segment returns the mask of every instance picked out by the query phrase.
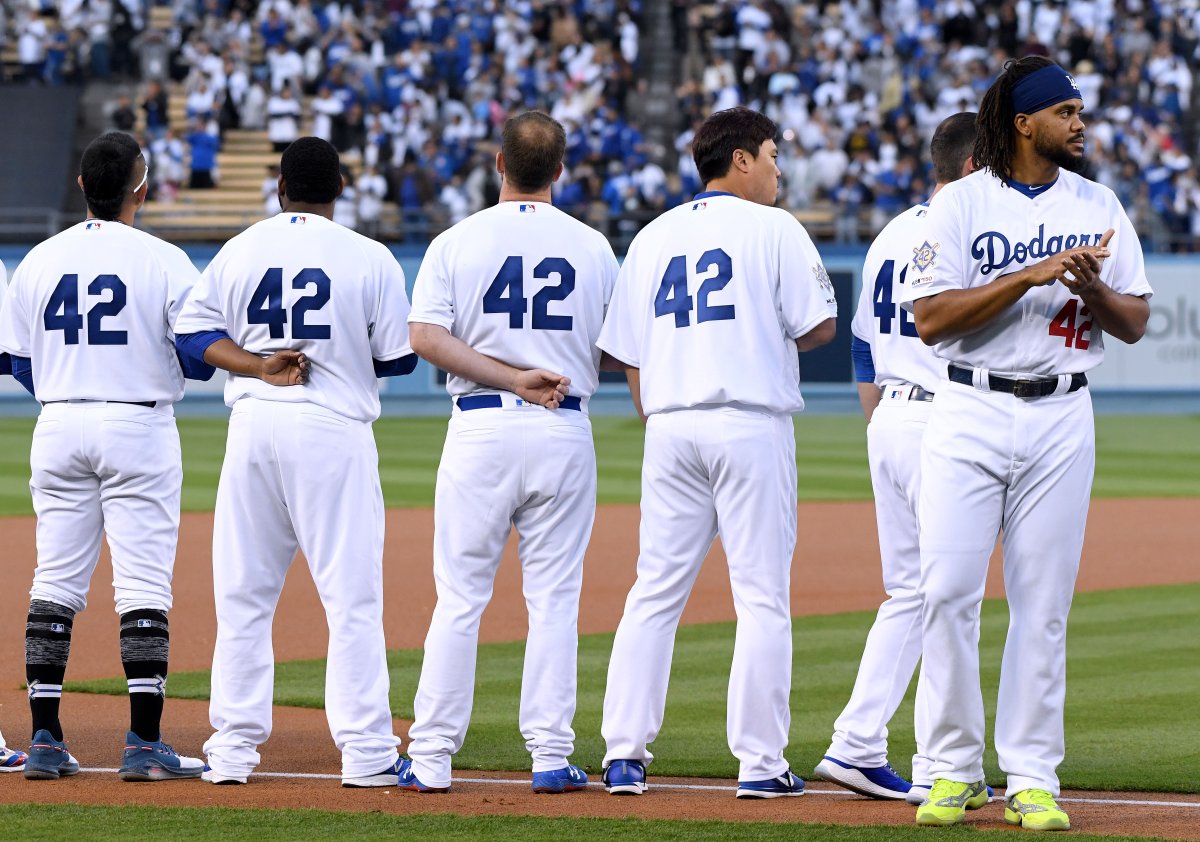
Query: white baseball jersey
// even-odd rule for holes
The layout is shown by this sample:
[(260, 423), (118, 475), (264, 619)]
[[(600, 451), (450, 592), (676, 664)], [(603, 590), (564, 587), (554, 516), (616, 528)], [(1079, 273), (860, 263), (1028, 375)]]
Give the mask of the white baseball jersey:
[[(802, 225), (786, 210), (759, 205), (725, 193), (702, 194), (693, 201), (665, 213), (635, 236), (620, 272), (598, 346), (618, 359), (641, 370), (641, 402), (646, 414), (706, 405), (739, 405), (788, 414), (802, 409), (796, 339), (837, 314), (833, 288), (820, 257)], [(681, 242), (694, 243), (682, 254)]]
[(174, 327), (179, 335), (208, 331), (224, 331), (246, 351), (265, 356), (284, 348), (302, 351), (311, 359), (310, 381), (303, 388), (281, 389), (258, 379), (229, 374), (225, 390), (226, 404), (232, 406), (240, 397), (289, 402), (311, 402), (356, 420), (373, 421), (380, 413), (377, 381), (371, 359), (391, 360), (411, 353), (406, 319), (409, 309), (403, 272), (386, 247), (316, 214), (285, 212), (254, 225), (225, 244), (206, 269)]
[[(597, 390), (600, 353), (595, 344), (619, 266), (606, 238), (551, 205), (539, 202), (502, 202), (470, 216), (435, 238), (426, 253), (417, 276), (409, 321), (442, 326), (477, 351), (518, 368), (548, 367), (570, 378), (570, 394), (586, 398)], [(452, 396), (493, 389), (450, 374), (446, 387)], [(536, 261), (527, 255), (546, 255)]]
[(31, 359), (36, 395), (41, 402), (80, 399), (138, 402), (147, 401), (174, 402), (183, 396), (184, 378), (175, 351), (171, 326), (199, 275), (191, 261), (180, 249), (144, 232), (117, 222), (91, 219), (79, 223), (36, 246), (17, 267), (0, 316), (0, 350)]
[[(1113, 255), (1104, 262), (1100, 279), (1119, 293), (1149, 297), (1152, 291), (1146, 278), (1142, 250), (1135, 231), (1116, 195), (1109, 188), (1062, 169), (1056, 181), (1031, 198), (983, 169), (946, 186), (931, 202), (923, 240), (919, 243), (900, 295), (902, 305), (911, 311), (912, 301), (948, 290), (981, 286), (1069, 248), (1098, 243), (1107, 229), (1116, 229), (1109, 246)], [(1082, 300), (1057, 282), (1034, 288), (985, 327), (965, 336), (935, 345), (937, 356), (966, 366), (987, 368), (999, 373), (1029, 373), (1043, 376), (1084, 372), (1097, 366), (1103, 358), (1103, 337)]]
[(870, 345), (875, 371), (875, 385), (882, 386), (887, 383), (915, 383), (932, 393), (945, 374), (945, 363), (938, 361), (932, 349), (919, 338), (912, 315), (898, 304), (899, 295), (915, 251), (922, 244), (929, 204), (921, 204), (908, 209), (888, 223), (874, 240), (865, 258), (860, 296), (851, 328), (854, 335)]

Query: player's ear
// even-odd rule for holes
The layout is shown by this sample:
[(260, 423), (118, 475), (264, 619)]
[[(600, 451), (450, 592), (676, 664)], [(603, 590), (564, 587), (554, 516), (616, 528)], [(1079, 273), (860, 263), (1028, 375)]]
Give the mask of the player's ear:
[(77, 184), (81, 192), (86, 192), (84, 186), (81, 174), (77, 178)]
[(503, 177), (505, 169), (504, 160), (502, 151), (497, 151), (494, 164), (496, 172)]
[(561, 176), (564, 170), (564, 166), (562, 162), (559, 162), (557, 166), (552, 179), (552, 183), (557, 182)]
[(1033, 128), (1030, 121), (1029, 115), (1021, 113), (1014, 116), (1014, 125), (1018, 134), (1026, 138), (1030, 138), (1033, 132)]
[(973, 173), (976, 169), (975, 163), (972, 156), (969, 155), (964, 162), (963, 169), (960, 175), (965, 176)]
[(286, 183), (284, 177), (280, 175), (277, 182), (277, 198), (281, 207), (281, 208), (285, 207), (287, 202)]

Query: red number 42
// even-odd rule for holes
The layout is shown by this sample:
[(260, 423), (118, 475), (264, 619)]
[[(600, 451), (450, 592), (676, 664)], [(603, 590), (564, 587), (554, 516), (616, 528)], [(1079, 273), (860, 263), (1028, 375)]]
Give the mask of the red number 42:
[[(1049, 335), (1064, 337), (1064, 345), (1069, 348), (1073, 347), (1079, 350), (1087, 350), (1090, 345), (1089, 333), (1093, 323), (1087, 305), (1080, 307), (1077, 299), (1072, 298), (1068, 300), (1055, 317), (1049, 322)], [(1077, 323), (1077, 317), (1082, 320)]]

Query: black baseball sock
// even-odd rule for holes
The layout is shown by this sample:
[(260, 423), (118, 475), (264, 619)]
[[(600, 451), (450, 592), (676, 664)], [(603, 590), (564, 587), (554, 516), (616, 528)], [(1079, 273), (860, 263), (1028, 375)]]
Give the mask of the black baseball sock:
[(169, 628), (166, 612), (154, 609), (138, 609), (121, 615), (120, 642), (121, 657), (128, 684), (130, 697), (130, 730), (143, 740), (154, 742), (161, 739), (160, 724), (164, 704), (169, 652)]
[(75, 611), (65, 606), (45, 600), (32, 599), (28, 615), (25, 640), (26, 656), (26, 671), (33, 732), (46, 729), (57, 741), (63, 739), (59, 715), (62, 686), (69, 654), (73, 619)]

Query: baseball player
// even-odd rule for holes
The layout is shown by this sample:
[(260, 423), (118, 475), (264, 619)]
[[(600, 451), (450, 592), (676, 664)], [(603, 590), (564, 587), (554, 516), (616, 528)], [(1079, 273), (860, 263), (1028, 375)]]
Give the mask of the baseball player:
[(774, 122), (753, 110), (736, 108), (712, 114), (696, 132), (692, 152), (706, 189), (693, 201), (665, 213), (637, 234), (623, 263), (598, 346), (635, 372), (640, 410), (648, 418), (642, 475), (640, 547), (636, 577), (614, 640), (603, 710), (605, 788), (612, 794), (639, 794), (646, 789), (645, 767), (653, 759), (648, 747), (661, 729), (676, 627), (703, 560), (718, 533), (724, 546), (738, 621), (728, 697), (728, 742), (740, 765), (737, 798), (803, 795), (804, 782), (793, 775), (783, 754), (789, 732), (791, 667), (790, 571), (796, 536), (797, 481), (792, 413), (802, 410), (797, 353), (826, 343), (834, 336), (836, 305), (829, 277), (807, 233), (790, 213), (773, 207), (778, 189)]
[[(0, 773), (23, 771), (27, 757), (27, 753), (17, 749), (8, 748), (2, 734), (0, 734)], [(8, 353), (0, 354), (0, 374), (12, 374), (11, 357)], [(7, 286), (7, 271), (2, 261), (0, 261), (0, 303), (2, 303)]]
[[(903, 698), (921, 654), (921, 609), (918, 591), (920, 568), (917, 515), (921, 442), (932, 399), (944, 372), (930, 349), (920, 341), (910, 315), (896, 304), (914, 249), (922, 243), (928, 202), (913, 207), (891, 221), (880, 233), (865, 256), (863, 283), (852, 327), (854, 338), (852, 344), (860, 400), (868, 422), (868, 450), (877, 520), (884, 586), (889, 598), (881, 606), (866, 643), (851, 698), (836, 722), (832, 743), (815, 771), (818, 776), (870, 797), (880, 799), (923, 799), (931, 784), (918, 726), (918, 749), (913, 758), (913, 785), (896, 774), (887, 761), (887, 725)], [(951, 116), (939, 125), (929, 145), (936, 181), (932, 196), (971, 171), (976, 113), (968, 112)]]
[[(175, 325), (184, 351), (230, 372), (224, 394), (233, 411), (215, 510), (213, 556), (217, 621), (210, 714), (215, 732), (203, 747), (208, 760), (204, 778), (213, 783), (244, 783), (261, 758), (256, 748), (270, 736), (273, 686), (272, 619), (287, 572), (298, 549), (304, 553), (326, 613), (329, 635), (325, 702), (331, 734), (342, 755), (342, 785), (349, 787), (396, 786), (398, 755), (388, 698), (389, 686), (382, 622), (382, 565), (384, 510), (371, 423), (380, 413), (377, 377), (409, 373), (417, 362), (409, 347), (406, 318), (409, 310), (402, 271), (387, 248), (332, 222), (333, 206), (343, 187), (338, 154), (328, 142), (308, 136), (292, 143), (282, 154), (279, 190), (282, 213), (254, 225), (227, 243), (210, 263)], [(300, 358), (270, 381), (293, 384), (281, 389), (245, 374), (265, 356), (288, 347)]]
[(527, 112), (506, 121), (495, 165), (503, 180), (498, 204), (467, 218), (436, 238), (425, 255), (414, 289), (410, 319), (414, 350), (450, 374), (447, 385), (454, 407), (438, 473), (435, 508), (434, 570), (438, 599), (426, 640), (409, 747), (411, 762), (401, 774), (402, 785), (420, 791), (446, 791), (451, 785), (451, 757), (463, 744), (471, 712), (480, 617), (491, 598), (494, 577), (511, 528), (517, 529), (529, 623), (518, 724), (532, 758), (532, 788), (537, 794), (581, 790), (589, 779), (569, 761), (575, 735), (571, 726), (576, 704), (577, 622), (583, 560), (594, 520), (597, 465), (586, 406), (597, 385), (601, 353), (595, 346), (619, 266), (605, 237), (551, 206), (551, 186), (561, 173), (566, 140), (563, 127), (542, 112)]
[[(33, 248), (16, 270), (0, 313), (0, 350), (12, 355), (14, 373), (42, 404), (31, 447), (31, 493), (37, 520), (37, 554), (25, 640), (26, 666), (33, 736), (23, 775), (30, 779), (56, 779), (78, 773), (80, 766), (64, 745), (59, 710), (75, 615), (84, 609), (103, 534), (111, 548), (116, 609), (120, 617), (120, 652), (130, 694), (130, 724), (120, 775), (127, 782), (199, 777), (202, 761), (179, 755), (161, 739), (160, 728), (168, 669), (171, 586), (177, 538), (182, 469), (173, 405), (183, 394), (184, 372), (175, 354), (170, 326), (198, 275), (184, 252), (131, 226), (146, 196), (148, 169), (135, 140), (115, 131), (93, 140), (83, 154), (78, 181), (87, 201), (88, 218)], [(200, 368), (188, 373), (211, 376)]]
[(1145, 332), (1150, 291), (1137, 235), (1113, 191), (1076, 174), (1084, 153), (1083, 102), (1071, 76), (1047, 59), (1033, 56), (1010, 62), (982, 99), (973, 158), (978, 171), (943, 189), (932, 204), (900, 294), (922, 337), (947, 364), (947, 378), (939, 384), (923, 442), (919, 507), (923, 611), (923, 711), (932, 790), (915, 817), (919, 824), (941, 825), (961, 822), (965, 810), (987, 802), (983, 784), (984, 718), (978, 662), (979, 614), (988, 562), (997, 534), (1003, 529), (1004, 581), (1011, 614), (998, 693), (995, 741), (1000, 766), (1007, 776), (1005, 821), (1036, 830), (1066, 830), (1069, 816), (1054, 802), (1060, 790), (1056, 770), (1064, 755), (1065, 631), (1082, 546), (1094, 465), (1094, 425), (1086, 371), (1102, 362), (1105, 334), (1133, 343)]

